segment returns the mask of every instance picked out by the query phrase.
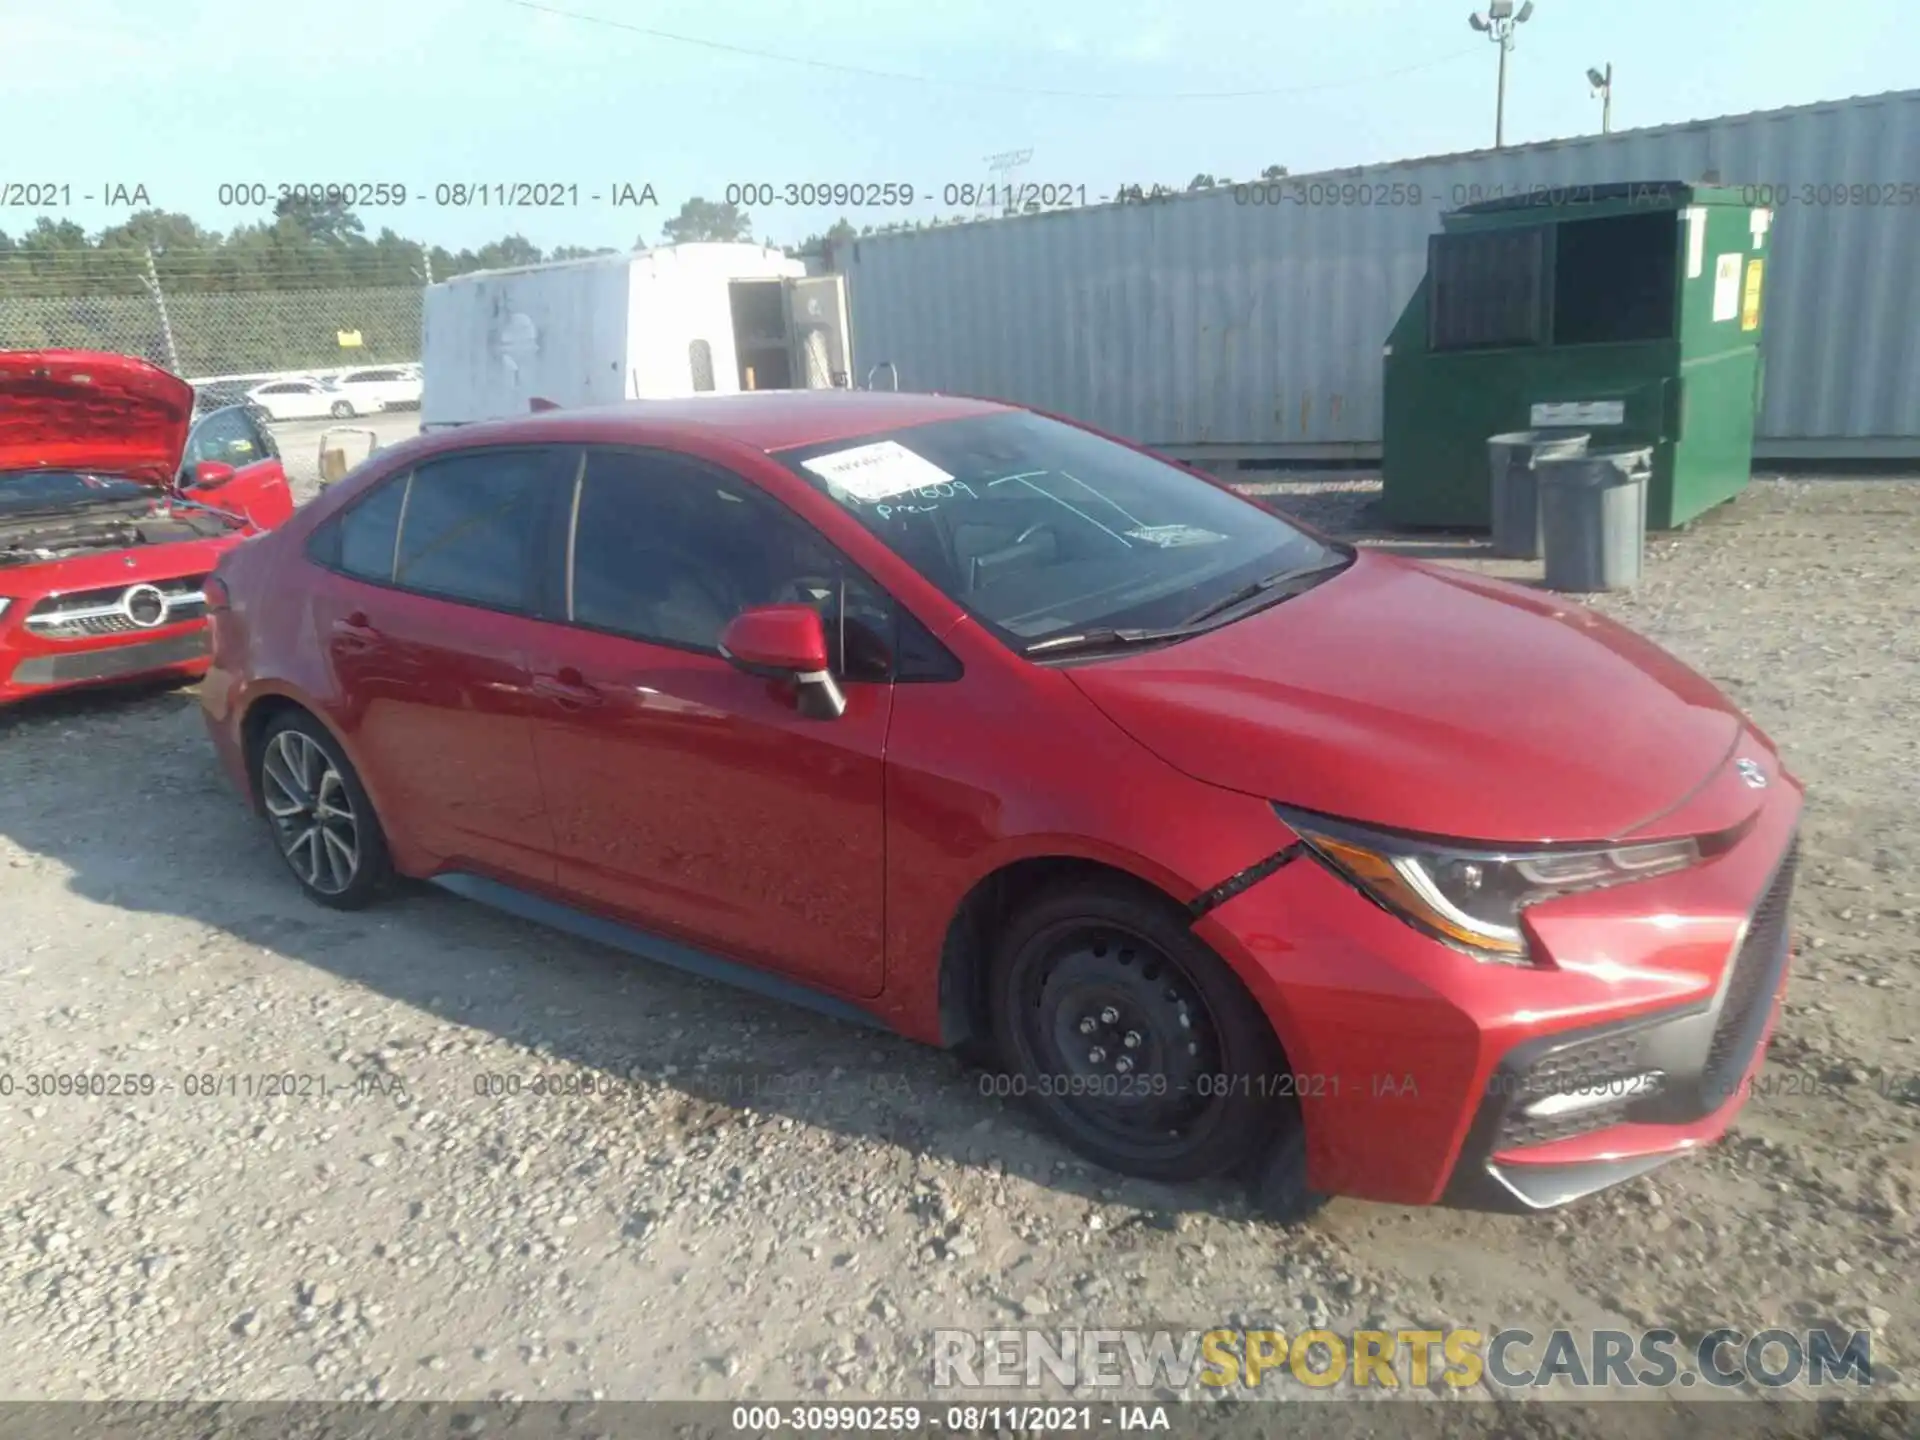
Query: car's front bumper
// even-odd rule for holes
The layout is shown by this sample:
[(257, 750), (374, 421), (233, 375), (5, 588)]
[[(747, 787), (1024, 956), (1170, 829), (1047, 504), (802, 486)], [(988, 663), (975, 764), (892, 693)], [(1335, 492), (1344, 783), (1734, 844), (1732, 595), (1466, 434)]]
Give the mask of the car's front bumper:
[(204, 672), (210, 660), (208, 629), (203, 620), (159, 630), (72, 644), (41, 643), (15, 648), (0, 642), (0, 704), (66, 689), (173, 676), (188, 678)]
[[(7, 598), (0, 610), (0, 704), (68, 689), (151, 679), (190, 679), (204, 672), (209, 662), (209, 632), (201, 586), (239, 538), (220, 536), (133, 547), (10, 567), (0, 572), (0, 592)], [(162, 601), (158, 615), (147, 610), (146, 601)], [(139, 590), (159, 593), (136, 605)]]
[[(1790, 847), (1751, 918), (1718, 990), (1703, 1004), (1543, 1037), (1511, 1049), (1497, 1065), (1451, 1176), (1445, 1202), (1472, 1208), (1519, 1210), (1551, 1208), (1645, 1172), (1721, 1136), (1742, 1104), (1777, 1015), (1791, 954), (1789, 914), (1798, 859), (1797, 844)], [(1572, 1099), (1578, 1108), (1555, 1105)]]
[[(1308, 854), (1205, 914), (1195, 927), (1242, 975), (1285, 1045), (1307, 1137), (1309, 1183), (1317, 1190), (1399, 1203), (1530, 1209), (1556, 1205), (1626, 1179), (1716, 1140), (1730, 1124), (1761, 1061), (1786, 978), (1790, 943), (1787, 919), (1801, 800), (1800, 787), (1778, 768), (1731, 847), (1687, 871), (1556, 901), (1528, 914), (1543, 965), (1519, 967), (1476, 961), (1425, 937), (1363, 897)], [(1698, 803), (1726, 814), (1724, 787)]]

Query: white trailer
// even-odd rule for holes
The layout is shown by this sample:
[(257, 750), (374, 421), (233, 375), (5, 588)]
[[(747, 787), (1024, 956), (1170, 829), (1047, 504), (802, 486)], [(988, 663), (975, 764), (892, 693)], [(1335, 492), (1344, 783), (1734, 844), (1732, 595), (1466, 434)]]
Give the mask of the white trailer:
[(708, 392), (849, 386), (852, 372), (844, 281), (837, 275), (807, 277), (805, 262), (754, 244), (695, 243), (618, 255), (466, 274), (427, 288), (423, 316), (423, 430), (521, 415), (548, 404), (566, 408)]

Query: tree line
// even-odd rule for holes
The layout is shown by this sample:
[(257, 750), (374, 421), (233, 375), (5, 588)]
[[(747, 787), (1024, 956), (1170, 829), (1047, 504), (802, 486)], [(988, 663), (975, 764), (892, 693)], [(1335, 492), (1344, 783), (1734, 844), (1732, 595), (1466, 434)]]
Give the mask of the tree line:
[[(615, 248), (563, 245), (546, 252), (518, 233), (458, 252), (404, 237), (388, 226), (369, 238), (364, 222), (342, 201), (294, 195), (277, 203), (272, 218), (221, 233), (204, 227), (184, 213), (148, 208), (92, 236), (76, 223), (43, 216), (17, 237), (0, 230), (0, 295), (53, 296), (140, 294), (155, 280), (164, 293), (361, 289), (415, 287), (469, 272), (618, 253)], [(661, 244), (753, 240), (751, 216), (735, 205), (693, 197), (661, 226)], [(843, 216), (827, 229), (783, 249), (794, 257), (825, 257), (834, 244), (862, 236), (939, 226), (943, 221), (906, 220), (857, 227)], [(1125, 184), (1118, 193), (1131, 200), (1231, 184), (1204, 172), (1184, 186)], [(1268, 166), (1261, 178), (1281, 178), (1284, 167)], [(636, 236), (632, 250), (646, 248), (645, 234)], [(956, 214), (946, 224), (973, 218)]]

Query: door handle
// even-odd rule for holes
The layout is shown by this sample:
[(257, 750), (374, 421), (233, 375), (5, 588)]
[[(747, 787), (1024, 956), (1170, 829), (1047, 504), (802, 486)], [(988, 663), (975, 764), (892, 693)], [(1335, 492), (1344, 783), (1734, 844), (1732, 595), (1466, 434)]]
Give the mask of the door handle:
[(332, 627), (336, 648), (349, 653), (363, 653), (374, 648), (380, 641), (379, 632), (370, 625), (367, 615), (356, 610), (343, 619), (335, 621)]
[(577, 669), (566, 666), (554, 674), (534, 675), (531, 687), (534, 693), (555, 703), (565, 710), (577, 710), (601, 704), (604, 698), (601, 692), (587, 681)]

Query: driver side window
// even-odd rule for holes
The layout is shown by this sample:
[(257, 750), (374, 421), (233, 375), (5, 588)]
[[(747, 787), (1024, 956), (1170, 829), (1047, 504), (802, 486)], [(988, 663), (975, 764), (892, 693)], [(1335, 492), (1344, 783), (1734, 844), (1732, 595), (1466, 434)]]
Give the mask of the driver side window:
[(814, 531), (748, 482), (714, 466), (668, 452), (589, 450), (574, 486), (564, 609), (570, 622), (644, 641), (717, 654), (722, 630), (741, 610), (768, 603), (806, 603), (818, 608), (825, 622), (835, 669), (846, 679), (885, 680), (892, 671), (893, 601), (863, 577)]
[(190, 471), (192, 466), (203, 461), (219, 461), (239, 468), (265, 458), (259, 447), (252, 426), (239, 408), (231, 407), (208, 414), (192, 428), (183, 456), (183, 466)]

